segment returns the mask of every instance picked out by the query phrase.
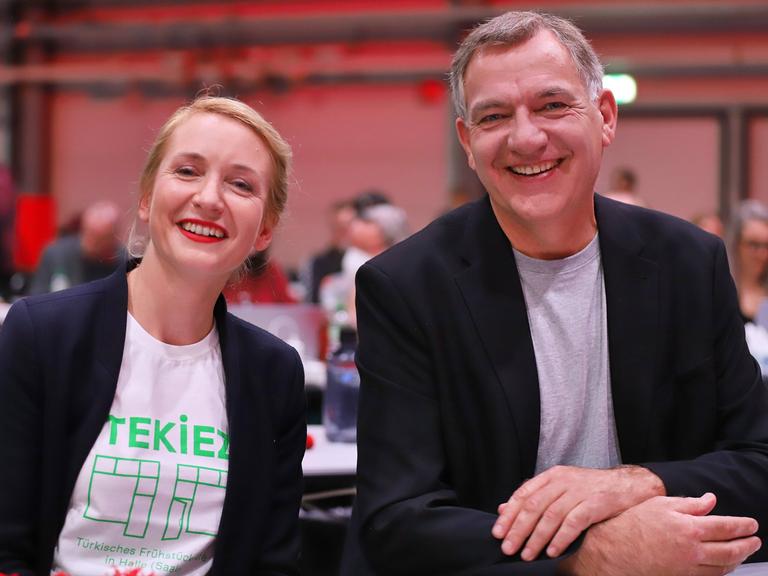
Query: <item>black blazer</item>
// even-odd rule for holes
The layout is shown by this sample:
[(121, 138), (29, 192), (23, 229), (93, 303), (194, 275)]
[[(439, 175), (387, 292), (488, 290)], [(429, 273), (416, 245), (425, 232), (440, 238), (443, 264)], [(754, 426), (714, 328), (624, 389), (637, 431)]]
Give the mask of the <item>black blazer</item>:
[[(127, 287), (125, 270), (119, 270), (108, 278), (54, 294), (23, 299), (12, 306), (0, 331), (0, 457), (3, 463), (0, 478), (0, 572), (48, 576), (55, 547), (79, 471), (106, 420), (115, 392), (124, 347), (127, 313)], [(273, 336), (227, 313), (222, 297), (214, 308), (224, 367), (230, 448), (228, 480), (211, 575), (297, 575), (299, 550), (298, 509), (303, 488), (301, 466), (306, 440), (303, 368), (295, 350)]]
[[(362, 267), (357, 276), (358, 364), (362, 380), (358, 434), (358, 495), (352, 528), (377, 574), (553, 574), (556, 562), (547, 560), (526, 563), (501, 555), (499, 542), (490, 535), (497, 508), (534, 471), (539, 433), (539, 386), (525, 303), (512, 250), (496, 220), (487, 197), (452, 212)], [(623, 463), (642, 463), (662, 478), (668, 494), (698, 496), (709, 490), (718, 496), (717, 514), (750, 515), (759, 519), (763, 540), (768, 533), (768, 394), (748, 349), (722, 241), (674, 217), (596, 197), (595, 204), (606, 290), (610, 370), (615, 418)], [(348, 547), (343, 574), (354, 576), (366, 573), (354, 560), (357, 551), (353, 541)]]

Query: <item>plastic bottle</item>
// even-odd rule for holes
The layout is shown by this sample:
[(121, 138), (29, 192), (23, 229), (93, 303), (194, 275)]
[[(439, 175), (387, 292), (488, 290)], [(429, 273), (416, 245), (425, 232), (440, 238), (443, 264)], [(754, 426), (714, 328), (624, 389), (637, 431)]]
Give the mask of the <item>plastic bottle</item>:
[(323, 407), (323, 422), (328, 440), (335, 442), (355, 442), (360, 380), (355, 363), (355, 355), (357, 343), (357, 335), (355, 330), (349, 327), (344, 327), (340, 330), (339, 339), (339, 345), (329, 356), (327, 362), (327, 376)]

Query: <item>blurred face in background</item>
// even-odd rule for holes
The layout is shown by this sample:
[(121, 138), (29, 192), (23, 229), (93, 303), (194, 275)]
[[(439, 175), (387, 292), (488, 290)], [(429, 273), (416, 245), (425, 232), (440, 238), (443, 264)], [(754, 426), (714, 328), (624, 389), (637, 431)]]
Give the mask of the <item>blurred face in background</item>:
[(357, 248), (372, 256), (376, 255), (382, 251), (387, 247), (383, 233), (379, 225), (371, 221), (360, 218), (355, 218), (351, 223), (349, 229), (349, 240), (350, 246)]
[(750, 278), (759, 278), (766, 275), (768, 268), (768, 223), (761, 220), (746, 220), (742, 228), (738, 249), (739, 251), (739, 262), (742, 274)]
[(331, 225), (332, 237), (331, 242), (334, 246), (341, 247), (346, 247), (349, 243), (349, 232), (350, 226), (356, 216), (356, 210), (351, 206), (344, 205), (335, 210), (332, 215), (331, 220)]

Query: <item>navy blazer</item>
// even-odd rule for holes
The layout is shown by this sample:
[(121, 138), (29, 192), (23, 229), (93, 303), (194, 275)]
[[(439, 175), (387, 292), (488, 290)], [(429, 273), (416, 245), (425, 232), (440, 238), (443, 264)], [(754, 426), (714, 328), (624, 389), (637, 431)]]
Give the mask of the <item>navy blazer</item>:
[[(434, 574), (555, 574), (556, 560), (525, 562), (501, 555), (500, 542), (491, 536), (497, 506), (534, 473), (539, 435), (539, 385), (525, 302), (513, 253), (486, 197), (456, 210), (364, 265), (357, 275), (358, 364), (362, 379), (358, 433), (358, 493), (352, 528), (377, 575)], [(699, 496), (710, 490), (719, 498), (714, 513), (757, 517), (764, 542), (768, 531), (768, 393), (748, 349), (722, 241), (679, 219), (597, 197), (595, 205), (606, 293), (610, 371), (614, 412), (623, 463), (646, 465), (662, 479), (669, 495)], [(343, 575), (362, 576), (354, 538), (348, 547)], [(767, 545), (754, 559), (766, 558)]]
[[(125, 271), (121, 269), (107, 278), (62, 292), (23, 299), (12, 306), (0, 331), (0, 457), (3, 463), (0, 475), (0, 572), (47, 576), (77, 476), (107, 418), (114, 397), (125, 340), (128, 292)], [(295, 350), (268, 333), (229, 314), (221, 297), (214, 311), (224, 368), (230, 447), (228, 480), (211, 573), (220, 576), (297, 575), (299, 550), (298, 510), (303, 489), (301, 465), (306, 443), (304, 382), (302, 364)]]

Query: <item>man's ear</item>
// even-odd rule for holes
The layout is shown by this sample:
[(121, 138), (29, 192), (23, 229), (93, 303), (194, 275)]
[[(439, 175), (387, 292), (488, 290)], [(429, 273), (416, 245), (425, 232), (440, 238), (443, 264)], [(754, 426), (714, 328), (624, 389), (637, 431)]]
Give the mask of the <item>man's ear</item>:
[(470, 144), (471, 138), (470, 129), (466, 121), (459, 117), (457, 118), (455, 123), (458, 139), (467, 156), (468, 164), (472, 170), (476, 170), (476, 164), (472, 153)]
[(598, 108), (601, 114), (603, 123), (602, 130), (602, 139), (603, 147), (609, 146), (614, 140), (616, 130), (618, 113), (618, 107), (613, 93), (609, 89), (604, 89), (599, 98), (598, 103)]

